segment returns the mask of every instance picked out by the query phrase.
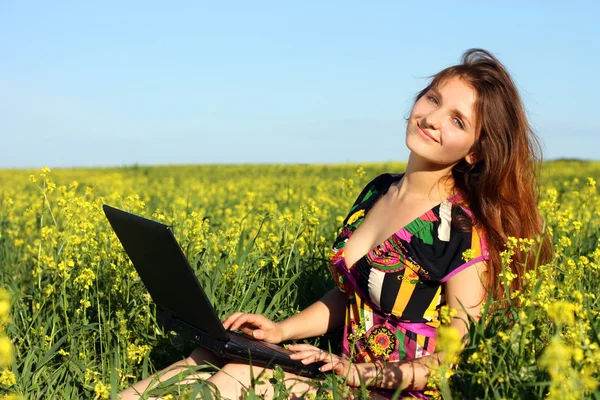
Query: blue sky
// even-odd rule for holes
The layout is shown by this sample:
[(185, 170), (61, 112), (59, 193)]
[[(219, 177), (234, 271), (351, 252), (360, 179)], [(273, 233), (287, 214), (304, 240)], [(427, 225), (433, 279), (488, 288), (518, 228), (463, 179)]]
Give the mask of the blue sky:
[(600, 128), (597, 122), (600, 87), (600, 5), (591, 1), (514, 1), (492, 2), (473, 1), (387, 2), (330, 1), (128, 2), (26, 2), (3, 0), (0, 4), (0, 168), (54, 167), (150, 164), (257, 163), (329, 163), (406, 160), (409, 155), (404, 143), (405, 123), (414, 94), (426, 84), (427, 76), (458, 62), (464, 50), (478, 46), (492, 51), (507, 67), (520, 88), (531, 122), (542, 141), (546, 159), (568, 157), (600, 160)]

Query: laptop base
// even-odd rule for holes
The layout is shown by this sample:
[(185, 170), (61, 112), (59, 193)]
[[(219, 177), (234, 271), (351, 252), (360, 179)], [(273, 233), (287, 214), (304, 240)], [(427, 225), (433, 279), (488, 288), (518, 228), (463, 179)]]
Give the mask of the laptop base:
[(188, 332), (199, 345), (212, 351), (219, 357), (267, 368), (273, 368), (277, 364), (285, 371), (304, 377), (318, 379), (325, 379), (326, 374), (318, 369), (325, 363), (320, 362), (304, 365), (298, 360), (292, 360), (289, 355), (295, 353), (283, 347), (251, 338), (244, 334), (228, 331), (229, 341), (224, 342), (213, 338), (200, 330), (170, 315), (164, 311), (157, 309), (157, 321), (167, 329), (179, 332)]

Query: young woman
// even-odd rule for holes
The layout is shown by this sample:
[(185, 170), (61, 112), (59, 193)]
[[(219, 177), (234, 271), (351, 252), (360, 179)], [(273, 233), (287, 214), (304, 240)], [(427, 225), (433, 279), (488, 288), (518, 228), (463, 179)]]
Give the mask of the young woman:
[[(272, 343), (318, 336), (344, 325), (342, 355), (330, 354), (310, 345), (300, 344), (289, 346), (295, 353), (292, 357), (305, 363), (326, 362), (321, 370), (347, 376), (349, 385), (367, 384), (372, 398), (388, 398), (400, 387), (403, 396), (428, 398), (427, 381), (431, 368), (440, 362), (435, 344), (441, 306), (446, 305), (458, 311), (451, 324), (463, 334), (468, 330), (468, 316), (478, 319), (482, 303), (489, 292), (502, 300), (502, 288), (497, 281), (501, 267), (500, 254), (508, 237), (533, 238), (542, 233), (542, 223), (537, 208), (536, 150), (537, 140), (528, 122), (516, 87), (503, 65), (489, 52), (473, 48), (463, 55), (462, 63), (445, 69), (434, 76), (430, 84), (419, 93), (407, 121), (406, 144), (411, 152), (405, 173), (380, 175), (367, 185), (354, 203), (332, 248), (330, 267), (336, 286), (320, 300), (298, 314), (276, 324), (261, 315), (237, 313), (224, 320), (224, 328), (242, 331), (256, 338)], [(251, 371), (249, 365), (217, 359), (210, 351), (199, 348), (188, 358), (162, 371), (159, 379), (165, 380), (189, 366), (209, 362), (222, 367), (216, 374), (193, 377), (214, 383), (223, 397), (237, 399), (250, 384)], [(510, 266), (518, 278), (511, 283), (516, 288), (521, 287), (526, 255), (516, 253)], [(297, 395), (313, 390), (302, 378), (286, 373), (286, 382)], [(122, 392), (123, 399), (137, 398), (157, 377), (151, 377)], [(267, 399), (273, 395), (269, 385), (261, 385)], [(252, 367), (254, 377), (263, 372), (262, 368)], [(543, 246), (542, 257), (549, 251)]]

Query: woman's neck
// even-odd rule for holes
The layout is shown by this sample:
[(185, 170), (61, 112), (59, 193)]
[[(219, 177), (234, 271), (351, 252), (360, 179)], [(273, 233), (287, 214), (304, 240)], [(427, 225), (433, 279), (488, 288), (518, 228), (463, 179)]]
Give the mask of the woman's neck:
[(435, 202), (441, 202), (449, 197), (453, 189), (453, 181), (451, 171), (453, 166), (442, 166), (428, 163), (411, 153), (407, 166), (406, 171), (399, 185), (397, 194), (399, 198), (405, 198), (429, 200)]

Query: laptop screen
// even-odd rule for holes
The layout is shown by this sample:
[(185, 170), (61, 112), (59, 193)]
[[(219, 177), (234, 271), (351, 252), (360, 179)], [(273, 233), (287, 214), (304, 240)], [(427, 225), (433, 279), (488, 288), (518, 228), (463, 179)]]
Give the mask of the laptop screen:
[(226, 341), (228, 337), (210, 302), (200, 285), (184, 254), (168, 226), (163, 224), (104, 205), (104, 212), (152, 298), (158, 307), (216, 339)]

